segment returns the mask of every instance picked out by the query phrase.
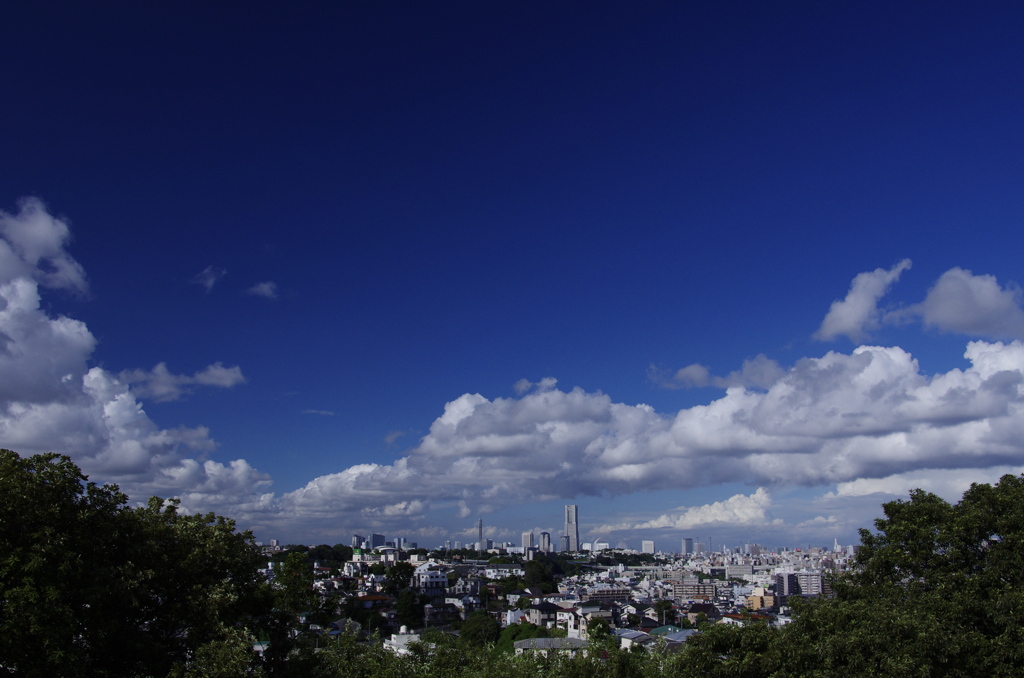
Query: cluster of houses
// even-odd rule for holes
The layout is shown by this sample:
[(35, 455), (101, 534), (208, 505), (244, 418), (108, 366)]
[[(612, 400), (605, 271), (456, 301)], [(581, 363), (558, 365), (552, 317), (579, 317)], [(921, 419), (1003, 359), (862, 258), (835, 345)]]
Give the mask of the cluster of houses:
[(388, 594), (387, 576), (369, 572), (375, 563), (392, 564), (407, 561), (413, 570), (408, 586), (431, 600), (424, 608), (424, 625), (441, 627), (466, 618), (475, 610), (485, 609), (505, 626), (525, 622), (565, 632), (565, 637), (518, 641), (516, 651), (556, 650), (574, 653), (585, 648), (596, 624), (610, 632), (623, 648), (679, 645), (692, 635), (698, 622), (745, 624), (754, 619), (780, 625), (788, 622), (788, 600), (795, 596), (829, 595), (827, 572), (847, 568), (852, 556), (851, 551), (814, 549), (751, 554), (707, 553), (681, 557), (666, 557), (663, 562), (645, 567), (607, 566), (586, 563), (581, 575), (560, 579), (557, 592), (542, 593), (539, 589), (508, 590), (507, 581), (525, 576), (523, 564), (494, 564), (484, 561), (455, 561), (405, 554), (396, 548), (358, 553), (339, 571), (317, 566), (314, 586), (321, 594), (354, 598), (360, 606), (380, 617), (379, 626), (394, 633), (387, 646), (401, 653), (417, 635), (399, 626), (393, 596)]

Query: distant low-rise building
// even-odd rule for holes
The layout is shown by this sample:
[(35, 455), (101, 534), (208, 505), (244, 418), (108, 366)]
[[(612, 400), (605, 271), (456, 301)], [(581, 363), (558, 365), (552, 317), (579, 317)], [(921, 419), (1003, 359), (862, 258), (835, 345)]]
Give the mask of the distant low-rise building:
[(562, 608), (552, 603), (542, 602), (530, 606), (527, 611), (527, 618), (530, 623), (539, 626), (554, 626), (557, 620), (557, 614)]
[(531, 652), (543, 652), (547, 654), (566, 654), (572, 656), (587, 650), (589, 644), (587, 640), (576, 638), (533, 638), (514, 642), (514, 646), (516, 655)]

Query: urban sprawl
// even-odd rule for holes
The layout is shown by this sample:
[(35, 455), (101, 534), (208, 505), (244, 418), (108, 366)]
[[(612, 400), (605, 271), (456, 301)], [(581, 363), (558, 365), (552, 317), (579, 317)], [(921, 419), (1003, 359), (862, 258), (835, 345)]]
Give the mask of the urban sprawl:
[[(358, 610), (361, 621), (341, 616), (327, 627), (310, 623), (312, 632), (337, 634), (369, 626), (386, 637), (383, 645), (401, 654), (420, 638), (418, 631), (401, 622), (393, 573), (400, 569), (408, 576), (401, 590), (412, 590), (422, 602), (422, 627), (457, 627), (475, 611), (485, 610), (505, 628), (515, 624), (530, 624), (550, 630), (550, 637), (516, 641), (516, 653), (537, 650), (575, 652), (585, 649), (596, 625), (625, 648), (681, 645), (697, 630), (698, 623), (744, 624), (754, 620), (779, 625), (788, 624), (791, 598), (830, 595), (828, 573), (847, 569), (855, 556), (856, 546), (769, 548), (754, 543), (716, 548), (698, 538), (681, 537), (678, 550), (657, 549), (654, 540), (642, 540), (641, 550), (613, 549), (605, 541), (580, 542), (578, 505), (566, 505), (564, 533), (553, 540), (550, 533), (523, 532), (520, 545), (484, 540), (482, 520), (476, 523), (477, 542), (448, 541), (432, 551), (398, 537), (389, 542), (383, 534), (353, 535), (350, 559), (334, 568), (315, 563), (313, 587), (323, 602), (332, 598), (335, 611)], [(527, 586), (532, 561), (552, 562), (554, 556), (572, 564), (573, 573), (552, 577), (547, 586)], [(268, 556), (278, 556), (288, 549), (273, 541), (263, 549)], [(264, 574), (273, 580), (281, 562), (270, 562)]]

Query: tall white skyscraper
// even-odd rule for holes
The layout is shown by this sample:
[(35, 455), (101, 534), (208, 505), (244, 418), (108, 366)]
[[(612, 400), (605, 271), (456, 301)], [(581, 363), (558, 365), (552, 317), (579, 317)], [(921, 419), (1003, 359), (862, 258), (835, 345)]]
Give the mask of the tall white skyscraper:
[(641, 545), (641, 552), (645, 554), (655, 554), (655, 542), (652, 540), (642, 540)]
[(550, 534), (547, 532), (540, 532), (540, 538), (539, 547), (542, 552), (547, 553), (551, 552), (551, 546), (552, 548)]
[(531, 530), (530, 532), (522, 532), (522, 546), (524, 549), (528, 548), (532, 548), (534, 545), (534, 534)]
[(575, 552), (579, 550), (579, 546), (578, 505), (565, 505), (565, 534), (568, 538), (568, 551)]

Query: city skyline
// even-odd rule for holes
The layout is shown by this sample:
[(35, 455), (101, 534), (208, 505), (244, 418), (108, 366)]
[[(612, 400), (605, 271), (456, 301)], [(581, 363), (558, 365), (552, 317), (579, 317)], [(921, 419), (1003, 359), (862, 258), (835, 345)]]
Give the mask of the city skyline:
[(604, 8), (571, 3), (272, 6), (226, 3), (129, 4), (108, 9), (15, 2), (0, 8), (6, 36), (0, 47), (8, 91), (20, 93), (0, 114), (0, 446), (22, 453), (65, 452), (93, 481), (118, 483), (136, 505), (152, 495), (180, 498), (183, 511), (225, 514), (263, 541), (348, 544), (352, 535), (393, 534), (417, 543), (508, 541), (543, 532), (561, 549), (567, 506), (577, 506), (577, 543), (679, 543), (852, 544), (890, 502), (919, 487), (955, 502), (968, 486), (1024, 470), (1024, 273), (1019, 262), (1024, 91), (1015, 72), (1024, 7), (1002, 3), (978, 7), (799, 3), (781, 8), (720, 1)]

